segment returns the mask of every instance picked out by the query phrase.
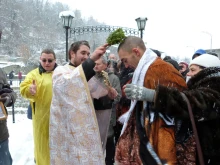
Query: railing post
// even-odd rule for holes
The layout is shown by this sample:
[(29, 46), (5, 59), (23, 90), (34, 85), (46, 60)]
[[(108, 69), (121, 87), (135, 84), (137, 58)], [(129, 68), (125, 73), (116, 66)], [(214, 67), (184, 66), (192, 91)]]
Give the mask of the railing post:
[(15, 117), (14, 104), (12, 106), (12, 120), (14, 124), (15, 122)]

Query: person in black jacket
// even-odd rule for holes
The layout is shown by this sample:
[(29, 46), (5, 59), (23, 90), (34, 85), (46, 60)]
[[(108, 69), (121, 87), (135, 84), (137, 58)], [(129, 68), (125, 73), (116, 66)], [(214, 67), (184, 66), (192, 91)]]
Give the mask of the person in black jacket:
[(14, 77), (14, 71), (12, 70), (9, 74), (10, 85), (12, 85), (12, 81)]
[[(7, 117), (6, 119), (7, 113), (8, 113), (6, 107), (12, 106), (14, 103), (16, 99), (16, 94), (7, 82), (6, 74), (4, 73), (2, 69), (0, 69), (0, 104), (2, 104), (0, 111), (0, 164), (5, 165), (12, 165), (12, 159), (9, 150), (9, 141), (8, 143), (9, 134), (7, 124)], [(6, 115), (4, 115), (3, 109), (5, 109), (6, 111)]]

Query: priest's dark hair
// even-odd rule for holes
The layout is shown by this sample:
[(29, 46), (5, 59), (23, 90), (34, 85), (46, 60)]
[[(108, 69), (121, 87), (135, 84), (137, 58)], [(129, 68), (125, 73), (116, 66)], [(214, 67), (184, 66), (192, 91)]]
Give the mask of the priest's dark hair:
[(89, 41), (83, 40), (80, 41), (77, 41), (71, 44), (71, 45), (69, 49), (69, 60), (71, 60), (71, 51), (73, 51), (75, 53), (78, 51), (81, 45), (85, 45), (85, 46), (89, 47), (90, 50), (90, 46), (88, 42)]

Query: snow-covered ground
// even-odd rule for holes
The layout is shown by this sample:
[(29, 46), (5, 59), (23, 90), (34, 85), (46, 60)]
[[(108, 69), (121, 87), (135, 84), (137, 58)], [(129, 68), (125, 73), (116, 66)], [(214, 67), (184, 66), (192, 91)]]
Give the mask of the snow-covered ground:
[(34, 160), (34, 148), (33, 139), (32, 124), (32, 120), (28, 119), (26, 114), (16, 114), (15, 117), (15, 123), (12, 122), (12, 115), (9, 115), (8, 118), (8, 127), (10, 136), (9, 139), (9, 148), (13, 161), (13, 165), (35, 165)]

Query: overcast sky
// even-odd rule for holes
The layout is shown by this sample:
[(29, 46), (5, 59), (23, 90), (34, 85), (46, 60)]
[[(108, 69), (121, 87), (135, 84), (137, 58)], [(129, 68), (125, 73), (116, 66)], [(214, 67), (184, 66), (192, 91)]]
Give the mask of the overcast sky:
[[(148, 19), (144, 33), (144, 41), (147, 42), (147, 46), (167, 53), (167, 55), (185, 57), (183, 56), (191, 57), (194, 51), (199, 48), (210, 49), (211, 45), (213, 49), (220, 48), (220, 23), (218, 23), (220, 14), (219, 4), (219, 0), (146, 0), (136, 0), (132, 1), (122, 0), (111, 0), (107, 1), (99, 0), (86, 0), (82, 1), (76, 0), (50, 0), (53, 1), (59, 1), (68, 4), (71, 9), (73, 10), (77, 9), (81, 11), (82, 17), (87, 18), (91, 16), (100, 22), (104, 22), (108, 25), (119, 26), (133, 28), (138, 28), (135, 19), (139, 17), (147, 17)], [(212, 39), (212, 45), (211, 42), (211, 37)]]

